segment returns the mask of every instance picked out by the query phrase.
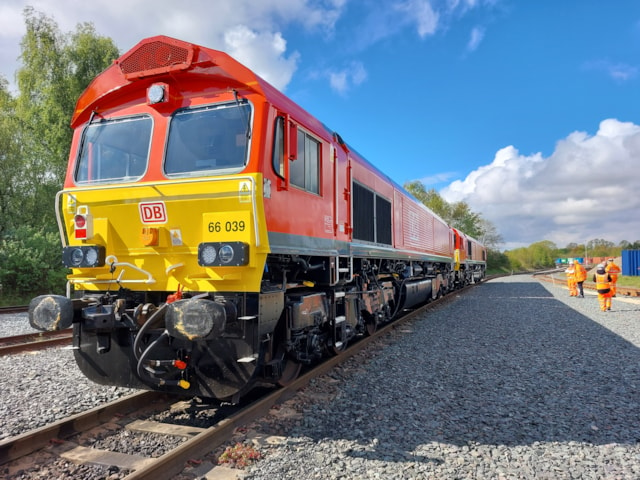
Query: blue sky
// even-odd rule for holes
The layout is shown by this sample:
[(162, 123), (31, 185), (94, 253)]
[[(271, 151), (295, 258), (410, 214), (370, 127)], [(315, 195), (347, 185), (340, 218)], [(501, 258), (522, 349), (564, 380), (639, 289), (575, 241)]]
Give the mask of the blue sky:
[[(77, 22), (92, 22), (99, 34), (112, 37), (123, 53), (144, 37), (163, 34), (224, 50), (248, 65), (329, 126), (339, 132), (346, 141), (399, 184), (420, 179), (427, 188), (435, 188), (449, 201), (462, 200), (496, 226), (508, 249), (550, 239), (560, 247), (599, 238), (615, 242), (640, 240), (640, 9), (640, 0), (619, 0), (610, 4), (599, 0), (291, 0), (192, 0), (184, 3), (171, 0), (95, 0), (91, 2), (0, 0), (0, 73), (12, 82), (24, 28), (22, 10), (27, 4), (55, 19), (63, 33), (74, 30)], [(189, 12), (179, 9), (190, 4)]]

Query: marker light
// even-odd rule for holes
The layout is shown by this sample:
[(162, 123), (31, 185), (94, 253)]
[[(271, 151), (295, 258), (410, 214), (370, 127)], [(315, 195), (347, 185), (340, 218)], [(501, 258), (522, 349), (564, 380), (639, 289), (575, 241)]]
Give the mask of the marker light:
[(249, 246), (242, 242), (211, 242), (198, 244), (198, 264), (205, 267), (216, 266), (241, 266), (249, 264)]
[(74, 227), (75, 238), (79, 240), (85, 240), (89, 239), (93, 237), (93, 223), (91, 213), (90, 215), (88, 206), (84, 205), (78, 207), (75, 214), (73, 219)]

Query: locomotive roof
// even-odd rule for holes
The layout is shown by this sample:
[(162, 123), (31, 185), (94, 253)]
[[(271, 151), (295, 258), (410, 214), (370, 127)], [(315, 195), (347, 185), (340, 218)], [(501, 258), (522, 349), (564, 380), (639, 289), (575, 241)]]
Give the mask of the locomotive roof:
[[(327, 140), (338, 134), (301, 107), (284, 94), (251, 70), (224, 52), (201, 46), (159, 34), (142, 40), (119, 58), (92, 81), (79, 98), (71, 122), (72, 129), (90, 120), (92, 112), (99, 113), (98, 104), (102, 98), (117, 91), (125, 96), (131, 85), (139, 90), (138, 82), (144, 82), (145, 86), (155, 82), (160, 77), (179, 72), (197, 77), (215, 78), (219, 82), (227, 82), (227, 89), (262, 95), (269, 102), (288, 112), (293, 113), (297, 121), (302, 121), (317, 134), (324, 133)], [(366, 164), (368, 168), (423, 206), (421, 202), (367, 160), (348, 144), (344, 143), (353, 158)]]

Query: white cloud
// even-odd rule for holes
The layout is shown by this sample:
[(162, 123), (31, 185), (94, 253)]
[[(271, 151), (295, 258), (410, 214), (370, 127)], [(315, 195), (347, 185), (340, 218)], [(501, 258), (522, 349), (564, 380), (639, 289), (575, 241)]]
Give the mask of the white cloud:
[(606, 60), (598, 60), (585, 63), (584, 67), (589, 70), (602, 71), (613, 79), (618, 82), (624, 82), (634, 78), (638, 75), (639, 67), (623, 63)]
[[(191, 0), (187, 10), (182, 3), (171, 0), (94, 0), (90, 2), (79, 2), (75, 0), (17, 0), (8, 5), (0, 5), (0, 74), (13, 81), (14, 74), (19, 65), (17, 59), (20, 54), (20, 42), (25, 32), (23, 10), (25, 6), (31, 5), (36, 12), (43, 13), (55, 21), (62, 32), (74, 31), (78, 23), (89, 22), (94, 24), (98, 33), (113, 39), (122, 52), (126, 52), (143, 38), (161, 34), (217, 49), (234, 48), (234, 56), (245, 62), (280, 89), (285, 88), (298, 64), (299, 54), (286, 51), (286, 42), (282, 32), (286, 26), (298, 25), (306, 31), (327, 36), (332, 34), (335, 23), (341, 16), (346, 0), (262, 0), (258, 2), (251, 0)], [(247, 29), (243, 33), (238, 31), (239, 25)]]
[(456, 172), (443, 172), (431, 175), (418, 179), (418, 181), (427, 187), (432, 188), (431, 186), (443, 183), (449, 181), (456, 176)]
[(584, 132), (574, 132), (558, 142), (554, 152), (546, 159), (540, 154), (522, 155), (512, 145), (499, 150), (492, 162), (473, 171), (463, 180), (454, 181), (440, 192), (447, 201), (465, 201), (475, 211), (494, 224), (510, 247), (528, 245), (539, 240), (551, 240), (561, 248), (572, 242), (581, 243), (598, 237), (618, 243), (622, 240), (634, 241), (640, 239), (640, 177), (637, 173), (640, 159), (640, 125), (608, 119), (601, 122), (598, 132), (592, 136)]
[(467, 45), (467, 51), (475, 51), (484, 38), (485, 33), (485, 29), (481, 27), (474, 27), (471, 32), (469, 41)]
[(245, 65), (250, 65), (255, 72), (277, 88), (283, 90), (289, 82), (296, 69), (299, 55), (296, 51), (285, 57), (286, 42), (279, 32), (256, 32), (243, 25), (239, 25), (227, 31), (224, 36), (225, 51), (230, 55)]
[(434, 10), (429, 2), (412, 1), (412, 6), (414, 9), (414, 13), (417, 24), (418, 35), (422, 38), (434, 34), (438, 26), (439, 15)]
[(367, 73), (362, 63), (353, 61), (348, 66), (341, 70), (337, 71), (330, 71), (326, 74), (329, 79), (331, 88), (339, 93), (344, 95), (351, 87), (359, 85), (365, 81), (367, 77)]

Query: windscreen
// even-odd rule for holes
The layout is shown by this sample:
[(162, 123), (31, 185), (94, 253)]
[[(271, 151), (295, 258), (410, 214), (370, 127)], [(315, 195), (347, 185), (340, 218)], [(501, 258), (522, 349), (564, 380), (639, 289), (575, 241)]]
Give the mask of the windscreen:
[(88, 125), (83, 133), (79, 158), (75, 174), (75, 180), (77, 184), (105, 183), (133, 181), (141, 177), (147, 168), (152, 127), (152, 119), (147, 116), (139, 116), (119, 119), (101, 121)]
[(165, 173), (169, 175), (213, 174), (237, 172), (244, 168), (247, 160), (250, 134), (250, 106), (246, 101), (181, 110), (176, 112), (171, 120), (165, 160)]

